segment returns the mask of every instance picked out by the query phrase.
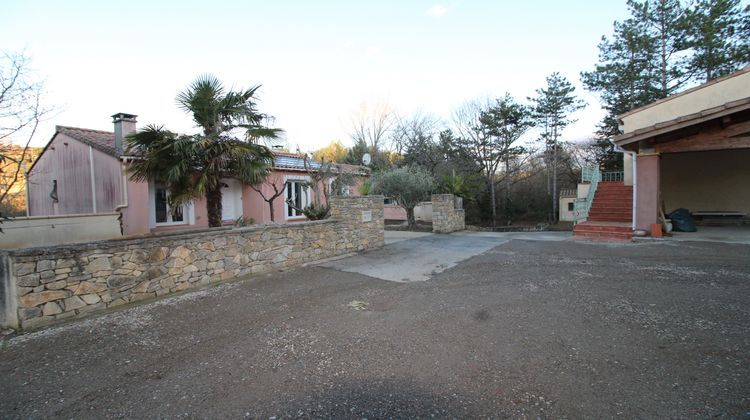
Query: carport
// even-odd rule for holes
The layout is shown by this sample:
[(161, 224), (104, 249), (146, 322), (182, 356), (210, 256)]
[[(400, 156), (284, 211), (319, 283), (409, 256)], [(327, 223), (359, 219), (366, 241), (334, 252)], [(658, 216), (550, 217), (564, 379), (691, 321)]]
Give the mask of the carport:
[(668, 213), (678, 208), (688, 208), (699, 220), (703, 214), (706, 224), (727, 226), (733, 236), (750, 230), (748, 224), (750, 212), (750, 66), (732, 74), (634, 110), (619, 117), (623, 134), (615, 138), (614, 143), (625, 151), (626, 182), (633, 183), (634, 228), (649, 230), (651, 225), (659, 222), (661, 206)]

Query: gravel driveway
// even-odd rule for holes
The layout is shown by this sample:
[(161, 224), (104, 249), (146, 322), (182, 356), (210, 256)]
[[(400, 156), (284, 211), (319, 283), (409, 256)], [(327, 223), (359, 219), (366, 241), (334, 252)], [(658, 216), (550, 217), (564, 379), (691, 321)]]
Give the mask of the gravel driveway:
[(531, 418), (674, 417), (750, 416), (750, 246), (693, 242), (608, 245), (566, 241), (534, 241), (515, 239), (459, 262), (425, 281), (397, 283), (328, 267), (313, 266), (224, 285), (29, 334), (2, 343), (0, 354), (0, 418), (282, 418), (527, 417)]

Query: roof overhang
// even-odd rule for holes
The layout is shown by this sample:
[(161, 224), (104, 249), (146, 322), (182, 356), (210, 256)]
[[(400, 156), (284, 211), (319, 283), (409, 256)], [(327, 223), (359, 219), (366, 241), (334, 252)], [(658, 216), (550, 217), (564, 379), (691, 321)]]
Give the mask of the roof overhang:
[(613, 139), (613, 143), (618, 146), (628, 149), (633, 148), (627, 146), (637, 144), (638, 142), (662, 136), (681, 130), (687, 129), (742, 113), (746, 111), (750, 110), (750, 97), (727, 103), (726, 104), (679, 117), (671, 120), (662, 122), (627, 133), (617, 136)]

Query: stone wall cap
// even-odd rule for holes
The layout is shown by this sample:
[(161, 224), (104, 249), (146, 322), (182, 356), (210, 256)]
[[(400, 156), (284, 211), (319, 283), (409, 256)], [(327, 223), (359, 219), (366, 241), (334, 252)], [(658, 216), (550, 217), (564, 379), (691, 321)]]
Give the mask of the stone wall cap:
[(367, 199), (383, 199), (386, 197), (383, 195), (368, 195), (366, 196), (333, 196), (329, 199), (344, 200)]
[(45, 247), (34, 247), (11, 250), (4, 250), (0, 255), (23, 256), (35, 256), (68, 251), (93, 250), (112, 247), (124, 247), (151, 242), (157, 246), (162, 241), (169, 241), (210, 237), (218, 234), (229, 235), (238, 235), (244, 232), (281, 229), (298, 230), (306, 226), (318, 224), (341, 223), (339, 219), (327, 219), (315, 221), (306, 221), (283, 224), (268, 224), (238, 228), (239, 227), (223, 227), (168, 231), (135, 236), (131, 236), (105, 240), (57, 245)]

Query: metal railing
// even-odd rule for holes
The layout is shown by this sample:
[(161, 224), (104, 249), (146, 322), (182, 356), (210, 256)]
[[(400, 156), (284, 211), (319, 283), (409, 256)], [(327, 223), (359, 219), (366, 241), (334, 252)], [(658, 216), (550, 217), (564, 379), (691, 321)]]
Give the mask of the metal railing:
[(606, 171), (601, 173), (601, 182), (622, 182), (624, 179), (624, 172), (622, 171)]
[(587, 219), (588, 215), (598, 184), (602, 179), (602, 173), (597, 167), (587, 166), (582, 167), (582, 182), (590, 184), (586, 198), (577, 198), (574, 204), (574, 220), (577, 222)]

